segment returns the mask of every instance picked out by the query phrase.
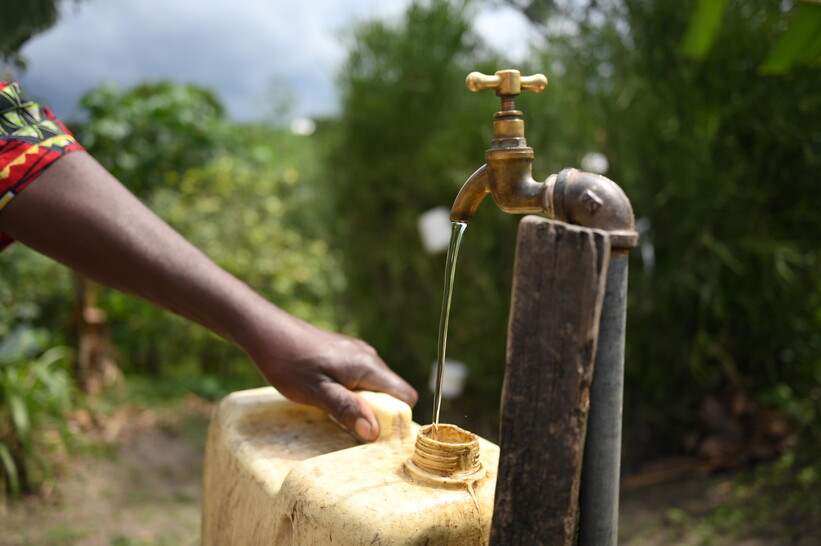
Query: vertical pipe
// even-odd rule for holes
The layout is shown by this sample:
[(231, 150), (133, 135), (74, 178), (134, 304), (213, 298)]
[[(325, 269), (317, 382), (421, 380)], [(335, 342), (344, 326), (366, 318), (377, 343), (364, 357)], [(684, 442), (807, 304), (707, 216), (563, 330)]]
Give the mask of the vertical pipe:
[(588, 421), (581, 480), (580, 503), (579, 546), (616, 546), (618, 537), (619, 490), (624, 372), (624, 360), (628, 263), (627, 250), (613, 248), (607, 274), (606, 287), (600, 322), (598, 344), (591, 388), (590, 411)]

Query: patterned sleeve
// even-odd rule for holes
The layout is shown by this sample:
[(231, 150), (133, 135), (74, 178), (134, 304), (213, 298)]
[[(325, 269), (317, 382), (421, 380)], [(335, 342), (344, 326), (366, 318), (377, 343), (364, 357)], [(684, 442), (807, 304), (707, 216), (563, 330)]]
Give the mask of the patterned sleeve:
[[(53, 114), (49, 109), (34, 102), (23, 99), (17, 82), (8, 82), (0, 80), (0, 212), (19, 193), (57, 159), (68, 153), (84, 149), (71, 133)], [(0, 231), (0, 250), (11, 244), (14, 240)]]

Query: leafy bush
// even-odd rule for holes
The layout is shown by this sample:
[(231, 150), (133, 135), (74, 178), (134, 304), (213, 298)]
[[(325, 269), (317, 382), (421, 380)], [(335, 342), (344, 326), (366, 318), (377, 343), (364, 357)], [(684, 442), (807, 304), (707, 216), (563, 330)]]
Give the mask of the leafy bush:
[(728, 2), (714, 46), (702, 60), (685, 57), (681, 48), (692, 10), (665, 1), (627, 0), (605, 6), (596, 4), (573, 15), (578, 33), (549, 36), (549, 46), (542, 55), (542, 66), (558, 69), (545, 102), (532, 101), (549, 132), (528, 134), (542, 155), (573, 162), (566, 143), (573, 142), (578, 153), (602, 151), (610, 162), (609, 175), (626, 189), (637, 215), (645, 220), (644, 246), (654, 246), (655, 260), (643, 260), (640, 252), (633, 252), (628, 319), (626, 418), (633, 440), (641, 439), (645, 452), (680, 450), (682, 433), (696, 421), (698, 406), (707, 394), (718, 397), (730, 390), (747, 390), (760, 401), (778, 402), (770, 394), (777, 385), (787, 385), (796, 400), (806, 399), (821, 380), (821, 254), (817, 242), (821, 224), (816, 208), (819, 153), (817, 69), (798, 68), (782, 76), (764, 76), (756, 70), (784, 30), (785, 7), (767, 2)]
[(78, 138), (94, 157), (135, 194), (146, 199), (153, 190), (165, 184), (164, 174), (205, 164), (223, 144), (227, 125), (223, 117), (223, 107), (212, 91), (200, 87), (170, 82), (146, 83), (124, 90), (113, 84), (105, 84), (85, 94), (80, 102), (89, 117), (86, 122), (78, 125), (76, 131)]
[(53, 347), (43, 351), (49, 337), (45, 331), (19, 325), (7, 335), (0, 344), (0, 496), (10, 495), (16, 497), (23, 493), (35, 490), (37, 486), (52, 475), (53, 466), (50, 458), (54, 450), (66, 446), (67, 432), (63, 420), (74, 399), (74, 391), (67, 364), (72, 352), (69, 348), (62, 346)]
[(72, 288), (71, 276), (66, 268), (20, 244), (14, 244), (0, 253), (0, 268), (2, 272), (2, 282), (0, 282), (0, 339), (5, 338), (17, 324), (32, 324), (47, 330), (53, 335), (52, 342), (56, 344), (67, 344), (67, 338), (62, 335), (70, 320)]
[[(315, 171), (313, 140), (264, 125), (233, 125), (223, 118), (223, 108), (211, 91), (191, 85), (163, 82), (123, 89), (107, 86), (91, 91), (81, 100), (90, 117), (78, 130), (79, 138), (94, 156), (156, 212), (209, 257), (287, 311), (331, 329), (338, 327), (333, 308), (341, 280), (328, 246), (312, 234), (317, 213), (312, 208), (313, 190), (309, 185)], [(241, 351), (194, 324), (125, 295), (105, 289), (99, 303), (108, 314), (120, 362), (129, 368), (154, 374), (167, 373), (181, 379), (205, 373), (210, 381), (185, 380), (203, 394), (213, 397), (224, 393), (215, 378), (227, 375), (225, 385), (237, 386), (238, 377), (253, 385), (260, 381)]]
[[(273, 155), (266, 157), (267, 145), (258, 150), (258, 161), (236, 156), (221, 155), (203, 167), (188, 170), (178, 175), (169, 174), (169, 186), (155, 191), (149, 202), (150, 206), (184, 236), (220, 265), (285, 310), (321, 326), (339, 329), (334, 306), (342, 281), (335, 263), (336, 259), (327, 243), (293, 227), (287, 211), (303, 190), (302, 167), (297, 156), (286, 159), (276, 155), (276, 142), (294, 138), (271, 132), (267, 134)], [(251, 381), (259, 381), (249, 361), (238, 349), (222, 341), (205, 329), (118, 292), (106, 291), (100, 305), (109, 312), (115, 344), (122, 358), (144, 371), (157, 372), (164, 367), (167, 372), (237, 374)]]

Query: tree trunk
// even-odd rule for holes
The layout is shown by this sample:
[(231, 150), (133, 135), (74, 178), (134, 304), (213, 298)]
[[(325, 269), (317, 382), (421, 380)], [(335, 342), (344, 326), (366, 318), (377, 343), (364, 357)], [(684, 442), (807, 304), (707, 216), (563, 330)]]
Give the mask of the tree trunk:
[(113, 384), (122, 379), (122, 374), (116, 363), (109, 329), (106, 320), (106, 313), (96, 305), (97, 301), (96, 285), (88, 278), (76, 275), (77, 295), (75, 313), (75, 323), (77, 331), (77, 346), (76, 379), (80, 388), (87, 394), (97, 394), (106, 386)]

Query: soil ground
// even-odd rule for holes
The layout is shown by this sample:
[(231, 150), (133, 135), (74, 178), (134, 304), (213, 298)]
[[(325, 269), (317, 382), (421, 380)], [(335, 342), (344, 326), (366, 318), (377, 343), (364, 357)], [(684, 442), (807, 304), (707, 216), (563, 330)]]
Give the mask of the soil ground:
[(149, 410), (132, 407), (119, 410), (106, 423), (103, 435), (110, 438), (110, 447), (102, 453), (86, 454), (73, 459), (64, 470), (52, 493), (43, 497), (30, 497), (6, 507), (0, 518), (3, 522), (0, 542), (1, 546), (34, 545), (120, 546), (153, 545), (183, 546), (199, 544), (200, 501), (204, 446), (211, 405), (192, 397), (184, 400), (180, 406), (163, 410)]
[[(212, 404), (190, 396), (177, 405), (164, 409), (120, 408), (107, 423), (105, 432), (110, 438), (110, 449), (104, 454), (88, 454), (73, 458), (52, 492), (44, 497), (34, 497), (0, 508), (1, 527), (0, 546), (38, 545), (117, 546), (153, 545), (185, 546), (199, 544), (201, 479), (206, 431)], [(764, 537), (724, 537), (711, 535), (707, 540), (702, 532), (681, 523), (713, 510), (730, 491), (730, 476), (701, 478), (636, 488), (622, 492), (620, 544), (628, 546), (695, 545), (699, 544), (757, 546), (780, 543)]]

